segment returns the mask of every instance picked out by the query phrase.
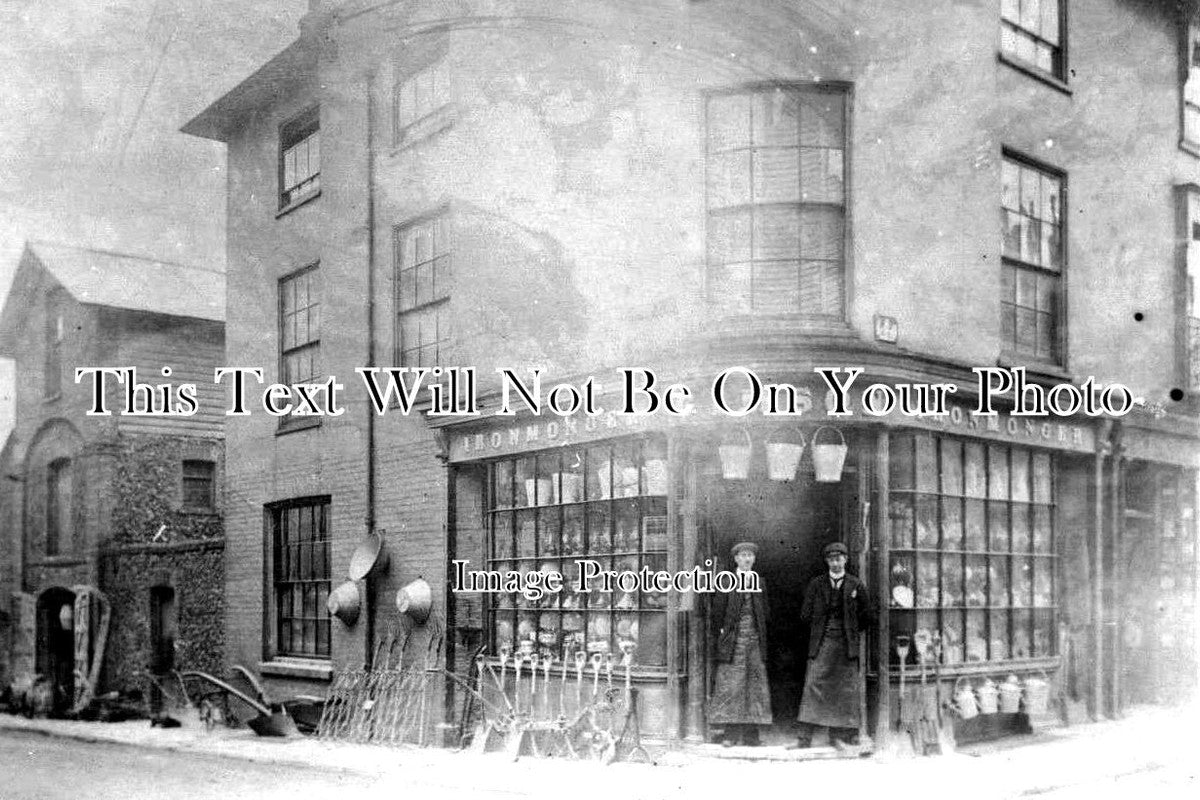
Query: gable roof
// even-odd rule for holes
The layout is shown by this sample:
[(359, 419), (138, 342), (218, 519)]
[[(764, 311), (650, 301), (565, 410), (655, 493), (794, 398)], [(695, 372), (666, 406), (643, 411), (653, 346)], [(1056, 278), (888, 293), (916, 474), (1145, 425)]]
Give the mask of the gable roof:
[(31, 270), (43, 269), (79, 303), (223, 322), (225, 314), (225, 277), (221, 271), (184, 265), (133, 255), (45, 242), (28, 241), (0, 316), (0, 338), (4, 338), (20, 325), (28, 299), (22, 296), (22, 287), (34, 279)]

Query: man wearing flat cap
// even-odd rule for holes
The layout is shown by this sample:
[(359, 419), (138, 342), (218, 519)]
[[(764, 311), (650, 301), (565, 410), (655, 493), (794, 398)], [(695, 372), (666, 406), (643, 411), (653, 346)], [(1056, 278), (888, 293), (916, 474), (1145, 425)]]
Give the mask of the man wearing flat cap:
[(831, 744), (838, 746), (856, 743), (860, 721), (859, 684), (860, 680), (859, 647), (860, 636), (872, 625), (871, 609), (865, 588), (859, 578), (845, 571), (849, 551), (843, 543), (835, 542), (825, 547), (823, 553), (829, 571), (811, 580), (807, 587), (800, 614), (801, 620), (809, 625), (808, 664), (799, 714), (799, 740), (796, 747), (809, 747), (816, 727), (828, 727)]
[[(728, 747), (738, 745), (757, 746), (760, 742), (758, 726), (772, 724), (769, 686), (765, 661), (767, 650), (767, 606), (764, 591), (754, 592), (735, 592), (725, 595), (724, 614), (716, 617), (723, 620), (717, 642), (717, 666), (713, 696), (709, 706), (709, 722), (723, 727), (723, 744)], [(752, 542), (740, 542), (731, 549), (739, 573), (753, 571), (758, 547)]]

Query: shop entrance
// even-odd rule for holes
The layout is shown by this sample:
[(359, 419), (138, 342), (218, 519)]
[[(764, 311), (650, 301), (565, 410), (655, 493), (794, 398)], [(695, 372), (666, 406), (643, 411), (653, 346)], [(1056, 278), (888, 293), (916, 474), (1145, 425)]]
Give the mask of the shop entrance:
[[(770, 614), (767, 668), (770, 681), (775, 743), (792, 736), (792, 724), (798, 713), (807, 663), (808, 631), (798, 618), (807, 582), (825, 571), (822, 552), (825, 545), (835, 541), (849, 541), (849, 521), (855, 519), (858, 480), (853, 467), (848, 463), (840, 483), (819, 483), (802, 467), (795, 480), (786, 482), (772, 481), (763, 476), (742, 481), (724, 480), (716, 475), (706, 493), (707, 521), (711, 543), (723, 566), (730, 562), (729, 549), (739, 541), (752, 541), (760, 545), (755, 567), (764, 584)], [(714, 634), (721, 620), (712, 620)], [(852, 561), (848, 568), (853, 572), (858, 566)]]
[(43, 592), (38, 601), (38, 644), (37, 661), (38, 673), (47, 679), (52, 693), (53, 712), (61, 712), (69, 708), (74, 699), (75, 683), (75, 641), (74, 632), (75, 594), (65, 588), (55, 587)]

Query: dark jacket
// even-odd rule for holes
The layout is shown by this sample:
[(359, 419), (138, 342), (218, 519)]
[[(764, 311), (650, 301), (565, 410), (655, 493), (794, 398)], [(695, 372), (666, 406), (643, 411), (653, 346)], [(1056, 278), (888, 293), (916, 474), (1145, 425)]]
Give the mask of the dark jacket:
[[(852, 660), (858, 659), (860, 633), (873, 625), (872, 611), (864, 584), (856, 576), (846, 573), (841, 587), (844, 594), (843, 611), (843, 621), (846, 632), (847, 656)], [(828, 573), (823, 573), (808, 583), (800, 614), (801, 620), (809, 625), (809, 658), (815, 658), (819, 652), (834, 594)]]
[(728, 662), (733, 660), (740, 618), (744, 602), (750, 602), (753, 607), (760, 648), (765, 657), (767, 645), (767, 607), (765, 590), (762, 586), (760, 576), (760, 587), (763, 591), (752, 593), (735, 592), (724, 595), (725, 603), (722, 626), (719, 632), (717, 644), (717, 661)]

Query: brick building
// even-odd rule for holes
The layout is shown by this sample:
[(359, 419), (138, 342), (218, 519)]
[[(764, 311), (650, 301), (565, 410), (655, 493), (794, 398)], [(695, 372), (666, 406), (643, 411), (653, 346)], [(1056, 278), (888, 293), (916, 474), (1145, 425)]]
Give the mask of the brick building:
[[(476, 645), (553, 655), (635, 648), (646, 730), (670, 738), (704, 739), (713, 623), (706, 597), (626, 593), (589, 601), (569, 592), (545, 602), (447, 591), (451, 560), (507, 570), (569, 570), (574, 556), (589, 555), (612, 567), (686, 569), (754, 538), (774, 620), (768, 668), (780, 731), (794, 717), (805, 667), (804, 630), (794, 620), (804, 582), (822, 570), (821, 546), (843, 538), (873, 593), (881, 622), (869, 645), (867, 691), (873, 730), (884, 737), (898, 709), (896, 636), (941, 633), (945, 676), (967, 682), (1046, 675), (1078, 707), (1100, 717), (1142, 700), (1168, 699), (1193, 682), (1197, 442), (1193, 220), (1200, 218), (1200, 135), (1192, 6), (1127, 0), (907, 4), (899, 2), (551, 2), (378, 3), (313, 1), (294, 43), (189, 122), (183, 131), (229, 145), (227, 342), (231, 360), (286, 383), (336, 377), (347, 386), (347, 412), (337, 418), (246, 416), (228, 420), (227, 657), (260, 665), (282, 691), (322, 691), (335, 668), (365, 662), (395, 615), (391, 594), (420, 575), (433, 584), (449, 662), (461, 668)], [(801, 414), (787, 415), (497, 416), (498, 368), (541, 369), (544, 386), (596, 376), (609, 413), (620, 366), (691, 386), (699, 404), (716, 374), (735, 365), (794, 389)], [(972, 417), (974, 367), (1023, 366), (1037, 386), (1125, 383), (1144, 403), (1117, 421), (1074, 413), (1059, 418)], [(355, 367), (477, 367), (482, 415), (373, 414)], [(862, 367), (858, 384), (954, 382), (961, 388), (945, 416), (826, 417), (817, 366)], [(366, 533), (383, 531), (392, 570), (364, 586), (366, 617), (347, 626), (322, 610)], [(813, 453), (841, 440), (849, 447), (839, 481), (816, 481)], [(802, 439), (808, 449), (790, 471), (773, 460)], [(1152, 593), (1128, 591), (1147, 569), (1162, 574)]]
[[(224, 279), (220, 272), (114, 253), (32, 241), (25, 248), (0, 319), (0, 352), (16, 361), (15, 424), (4, 450), (0, 510), (4, 533), (0, 587), (9, 606), (3, 685), (20, 684), (38, 674), (52, 680), (60, 710), (68, 708), (85, 689), (76, 679), (77, 669), (101, 690), (146, 688), (138, 673), (181, 667), (216, 669), (223, 663), (223, 482), (222, 401), (211, 375), (223, 358)], [(194, 416), (122, 415), (126, 387), (109, 380), (108, 416), (86, 414), (93, 401), (91, 385), (74, 381), (76, 367), (136, 367), (141, 384), (196, 383), (199, 411)], [(135, 402), (145, 409), (147, 390)]]

